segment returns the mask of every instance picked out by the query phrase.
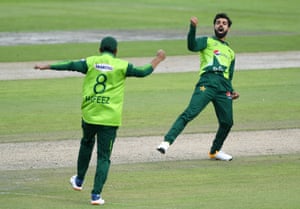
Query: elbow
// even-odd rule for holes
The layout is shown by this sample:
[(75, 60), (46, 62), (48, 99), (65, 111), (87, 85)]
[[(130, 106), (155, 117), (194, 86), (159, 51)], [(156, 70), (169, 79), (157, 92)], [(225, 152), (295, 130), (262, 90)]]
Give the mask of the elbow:
[(188, 45), (187, 47), (189, 51), (196, 52), (197, 50), (196, 51), (193, 45)]
[(189, 44), (187, 46), (188, 50), (193, 51), (193, 47)]
[(143, 71), (141, 71), (139, 72), (134, 74), (135, 77), (139, 77), (142, 78), (147, 76), (148, 75), (150, 74)]
[(136, 77), (138, 77), (142, 78), (147, 76), (148, 75), (144, 73), (143, 73), (136, 74)]
[(195, 50), (196, 43), (194, 41), (188, 40), (187, 45), (188, 50), (193, 51), (193, 52), (197, 50)]
[(140, 74), (140, 77), (145, 77), (151, 74), (154, 70), (152, 67), (151, 70), (147, 71), (142, 71), (144, 72)]

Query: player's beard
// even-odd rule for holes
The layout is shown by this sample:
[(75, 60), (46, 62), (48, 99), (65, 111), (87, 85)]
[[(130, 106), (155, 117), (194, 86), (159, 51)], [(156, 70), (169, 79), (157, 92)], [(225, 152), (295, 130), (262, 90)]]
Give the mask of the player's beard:
[(215, 36), (220, 39), (224, 38), (226, 36), (228, 31), (223, 31), (225, 30), (220, 31), (220, 29), (215, 29), (214, 32), (215, 32)]

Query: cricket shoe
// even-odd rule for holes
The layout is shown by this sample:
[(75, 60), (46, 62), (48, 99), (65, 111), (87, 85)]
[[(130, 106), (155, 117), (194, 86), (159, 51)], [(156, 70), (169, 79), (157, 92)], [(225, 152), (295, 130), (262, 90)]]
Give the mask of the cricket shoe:
[(165, 154), (167, 150), (170, 146), (170, 143), (166, 141), (163, 141), (157, 148), (157, 149), (161, 154)]
[(101, 198), (100, 194), (92, 194), (91, 197), (91, 204), (94, 205), (103, 205), (105, 202), (105, 200)]
[(70, 184), (71, 184), (73, 189), (77, 191), (81, 191), (82, 190), (82, 186), (83, 182), (82, 180), (78, 179), (76, 175), (75, 175), (71, 177), (70, 180)]
[(225, 153), (226, 152), (220, 151), (216, 151), (216, 153), (212, 154), (210, 153), (208, 154), (211, 159), (219, 160), (224, 161), (230, 161), (234, 158), (230, 155)]

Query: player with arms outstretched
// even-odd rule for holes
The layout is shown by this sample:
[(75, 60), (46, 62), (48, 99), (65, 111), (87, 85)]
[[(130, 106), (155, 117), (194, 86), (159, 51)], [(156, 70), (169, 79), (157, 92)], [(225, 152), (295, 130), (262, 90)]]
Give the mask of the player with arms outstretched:
[(106, 37), (102, 39), (99, 50), (100, 55), (96, 56), (91, 56), (79, 61), (71, 61), (55, 63), (50, 65), (35, 65), (33, 68), (43, 70), (47, 69), (60, 70), (77, 71), (85, 74), (83, 85), (82, 98), (82, 125), (83, 135), (81, 141), (77, 164), (77, 174), (71, 177), (70, 182), (74, 190), (82, 191), (82, 187), (92, 154), (93, 149), (97, 136), (97, 161), (96, 172), (94, 178), (94, 185), (91, 194), (91, 204), (96, 205), (101, 205), (105, 203), (101, 196), (102, 189), (106, 181), (110, 165), (110, 158), (118, 127), (121, 125), (121, 117), (123, 105), (123, 101), (125, 81), (126, 77), (144, 77), (150, 75), (160, 62), (165, 59), (165, 52), (162, 50), (158, 50), (156, 55), (150, 63), (143, 66), (137, 67), (130, 63), (124, 60), (116, 58), (117, 50), (117, 42), (115, 38), (111, 37)]

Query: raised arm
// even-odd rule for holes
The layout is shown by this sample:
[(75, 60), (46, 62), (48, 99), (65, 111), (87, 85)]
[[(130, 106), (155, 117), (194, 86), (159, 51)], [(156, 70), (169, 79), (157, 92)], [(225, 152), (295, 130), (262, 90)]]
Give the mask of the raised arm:
[(187, 48), (191, 51), (195, 52), (200, 51), (206, 48), (207, 44), (207, 37), (204, 37), (196, 38), (196, 28), (198, 24), (198, 18), (196, 17), (191, 17), (190, 22), (190, 28), (187, 37)]
[(157, 51), (156, 55), (149, 64), (147, 64), (143, 66), (135, 67), (131, 64), (129, 64), (127, 69), (126, 76), (143, 77), (144, 77), (152, 73), (153, 71), (158, 65), (161, 62), (166, 58), (166, 54), (164, 50), (161, 49)]
[(152, 68), (155, 69), (158, 65), (159, 63), (163, 61), (166, 57), (165, 51), (161, 49), (159, 51), (158, 49), (156, 56), (151, 62)]

